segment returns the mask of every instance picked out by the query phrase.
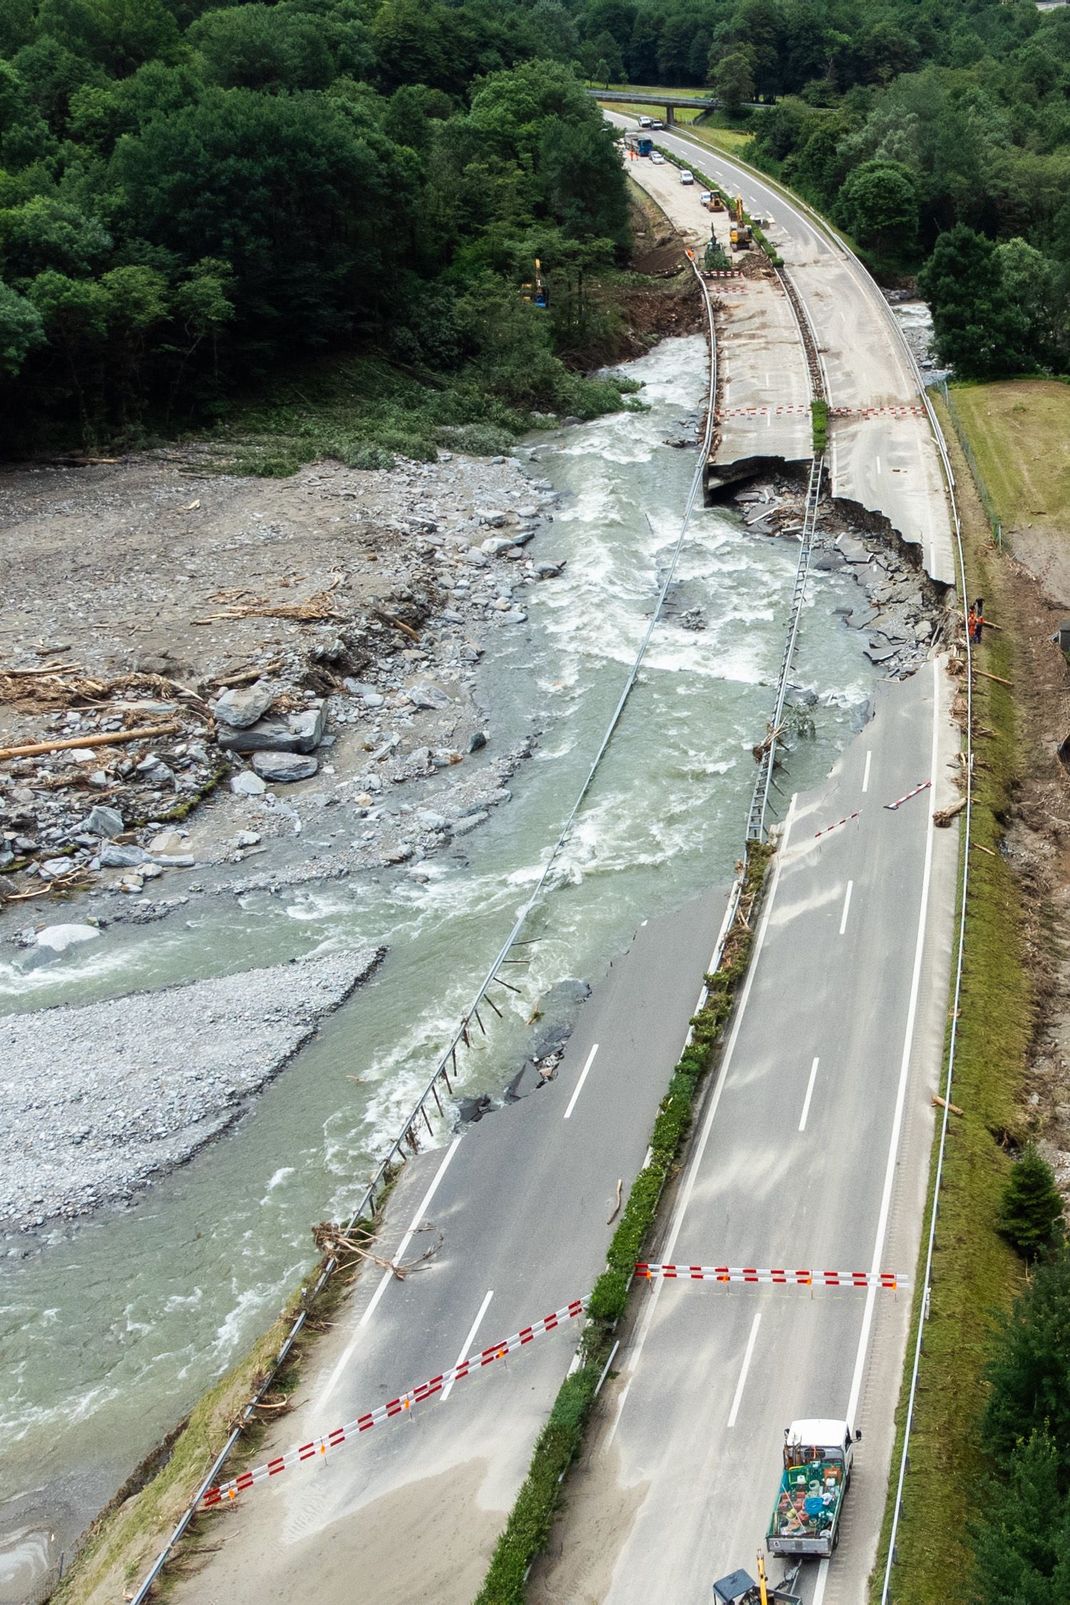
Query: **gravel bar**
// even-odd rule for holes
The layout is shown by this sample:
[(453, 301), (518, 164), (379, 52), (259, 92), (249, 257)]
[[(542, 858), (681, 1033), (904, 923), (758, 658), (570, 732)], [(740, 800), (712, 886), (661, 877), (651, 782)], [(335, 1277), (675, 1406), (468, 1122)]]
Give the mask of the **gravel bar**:
[(55, 1219), (83, 1215), (105, 1203), (125, 1201), (192, 1155), (241, 1116), (250, 1097), (275, 1076), (378, 964), (384, 950), (365, 947), (344, 954), (310, 958), (82, 1006), (68, 1006), (0, 1019), (0, 1105), (6, 1113), (0, 1133), (0, 1229), (30, 1230)]

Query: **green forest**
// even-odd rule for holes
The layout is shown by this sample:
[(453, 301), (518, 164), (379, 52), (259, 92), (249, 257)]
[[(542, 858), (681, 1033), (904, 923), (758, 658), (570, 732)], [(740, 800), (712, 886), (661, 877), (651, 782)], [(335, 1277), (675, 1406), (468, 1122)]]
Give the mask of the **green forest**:
[[(6, 0), (0, 11), (0, 410), (8, 452), (139, 438), (223, 416), (231, 402), (306, 364), (361, 354), (375, 361), (363, 382), (477, 443), (522, 426), (534, 410), (588, 414), (620, 402), (619, 387), (585, 381), (576, 369), (612, 348), (611, 312), (588, 287), (627, 262), (629, 223), (625, 182), (585, 78), (710, 87), (752, 133), (751, 153), (846, 227), (877, 265), (919, 278), (932, 303), (942, 355), (964, 375), (1066, 368), (1070, 283), (1070, 12), (1039, 14), (1031, 0), (541, 0), (298, 0), (232, 5), (211, 0)], [(540, 258), (554, 292), (548, 312), (520, 293)]]

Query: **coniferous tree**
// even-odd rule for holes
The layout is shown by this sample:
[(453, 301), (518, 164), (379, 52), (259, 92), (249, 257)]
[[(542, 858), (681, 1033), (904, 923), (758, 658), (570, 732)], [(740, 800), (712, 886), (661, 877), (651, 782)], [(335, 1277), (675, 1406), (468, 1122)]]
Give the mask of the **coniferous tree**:
[(1052, 1169), (1033, 1146), (1029, 1144), (1015, 1163), (1003, 1194), (999, 1214), (1000, 1231), (1027, 1260), (1034, 1259), (1062, 1237), (1064, 1231), (1062, 1198), (1056, 1186)]

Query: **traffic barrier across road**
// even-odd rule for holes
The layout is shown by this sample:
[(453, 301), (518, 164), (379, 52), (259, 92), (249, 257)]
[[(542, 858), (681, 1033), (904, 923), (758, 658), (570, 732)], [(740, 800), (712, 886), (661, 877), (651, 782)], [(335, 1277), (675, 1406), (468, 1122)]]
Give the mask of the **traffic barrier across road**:
[(585, 1309), (586, 1299), (576, 1299), (511, 1336), (468, 1357), (455, 1366), (382, 1405), (325, 1434), (317, 1436), (279, 1456), (220, 1485), (207, 1489), (202, 1497), (202, 1508), (211, 1508), (235, 1499), (238, 1494), (295, 1466), (326, 1455), (333, 1449), (440, 1393), (445, 1387), (525, 1347), (537, 1338), (580, 1316)]
[(814, 840), (818, 839), (845, 824), (860, 818), (861, 810), (857, 810), (814, 833)]
[(928, 779), (920, 783), (905, 795), (892, 802), (883, 805), (888, 811), (895, 811), (904, 803), (932, 786), (932, 780)]
[(897, 1273), (888, 1271), (877, 1272), (737, 1267), (641, 1263), (635, 1266), (635, 1277), (652, 1280), (657, 1278), (716, 1282), (818, 1287), (867, 1288), (871, 1286), (896, 1291), (910, 1284)]
[[(235, 1500), (240, 1494), (298, 1465), (324, 1458), (331, 1451), (442, 1393), (448, 1386), (530, 1345), (534, 1340), (583, 1315), (587, 1304), (587, 1296), (570, 1302), (501, 1341), (492, 1344), (414, 1388), (328, 1432), (317, 1435), (266, 1462), (202, 1493), (200, 1508), (207, 1510)], [(826, 1271), (667, 1264), (637, 1262), (634, 1269), (635, 1278), (652, 1280), (656, 1278), (790, 1286), (864, 1288), (871, 1286), (895, 1290), (908, 1284), (895, 1272)]]

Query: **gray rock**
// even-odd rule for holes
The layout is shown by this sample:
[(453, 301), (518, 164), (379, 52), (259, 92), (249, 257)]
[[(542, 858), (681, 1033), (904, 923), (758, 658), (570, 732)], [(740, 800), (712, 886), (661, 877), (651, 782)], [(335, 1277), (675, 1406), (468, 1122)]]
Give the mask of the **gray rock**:
[(450, 701), (448, 693), (441, 687), (435, 684), (429, 682), (415, 685), (406, 692), (410, 702), (418, 708), (427, 709), (438, 709), (448, 706)]
[(223, 750), (254, 753), (264, 751), (296, 751), (299, 737), (292, 730), (289, 721), (278, 718), (266, 718), (247, 728), (237, 729), (221, 728), (218, 733), (218, 743)]
[(250, 770), (244, 770), (231, 777), (230, 788), (235, 795), (250, 797), (260, 796), (266, 791), (266, 783), (256, 774)]
[(173, 830), (164, 830), (152, 838), (147, 845), (147, 850), (155, 857), (164, 854), (181, 854), (185, 845), (183, 836), (180, 832)]
[(319, 746), (324, 734), (327, 716), (325, 703), (320, 701), (311, 708), (290, 715), (288, 722), (295, 741), (294, 751), (306, 754), (313, 751)]
[(564, 562), (556, 562), (544, 561), (535, 564), (535, 573), (539, 579), (545, 579), (557, 577), (562, 573)]
[(425, 829), (438, 833), (448, 832), (451, 827), (450, 822), (445, 816), (430, 809), (418, 809), (415, 815), (417, 822)]
[(470, 755), (486, 747), (487, 743), (487, 737), (485, 733), (481, 731), (475, 731), (470, 735), (467, 745), (467, 750)]
[(465, 816), (454, 823), (453, 830), (454, 837), (464, 836), (484, 822), (489, 818), (489, 813), (485, 810), (479, 810)]
[(68, 857), (59, 857), (44, 860), (39, 866), (39, 872), (42, 878), (49, 880), (55, 879), (66, 874), (75, 867), (74, 860)]
[(102, 846), (99, 857), (103, 868), (132, 868), (145, 862), (148, 856), (143, 849), (137, 846), (124, 846), (112, 843), (106, 843)]
[(69, 947), (99, 938), (101, 933), (98, 928), (87, 924), (69, 923), (48, 926), (35, 933), (34, 938), (36, 945), (50, 950), (55, 953), (62, 953)]
[(79, 828), (95, 836), (113, 838), (122, 833), (124, 826), (122, 815), (117, 809), (104, 805), (94, 805)]
[(506, 514), (500, 510), (492, 509), (482, 509), (477, 511), (477, 517), (479, 521), (491, 527), (502, 527), (506, 521)]
[(218, 721), (233, 729), (244, 729), (256, 723), (268, 710), (276, 694), (275, 688), (269, 681), (259, 680), (248, 687), (229, 689), (218, 698), (213, 707), (213, 713)]
[(154, 853), (149, 865), (140, 866), (140, 873), (148, 873), (150, 865), (166, 867), (194, 867), (196, 860), (191, 854)]
[(318, 772), (318, 762), (313, 756), (285, 750), (275, 751), (258, 751), (253, 754), (252, 762), (255, 772), (266, 781), (289, 783), (309, 778)]
[(512, 609), (500, 615), (503, 623), (512, 624), (522, 624), (527, 622), (527, 614), (521, 610), (517, 609)]

